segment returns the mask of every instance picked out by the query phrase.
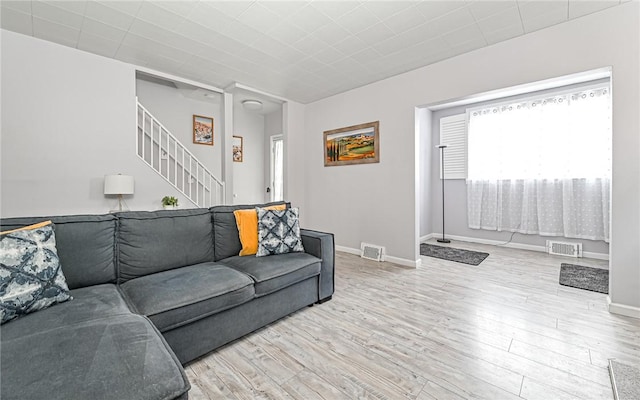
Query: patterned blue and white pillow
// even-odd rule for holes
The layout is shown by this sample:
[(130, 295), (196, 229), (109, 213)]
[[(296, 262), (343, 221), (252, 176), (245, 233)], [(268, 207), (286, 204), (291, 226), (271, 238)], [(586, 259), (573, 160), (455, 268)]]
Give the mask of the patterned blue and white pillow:
[(291, 208), (284, 210), (269, 210), (261, 208), (256, 208), (258, 219), (258, 249), (256, 255), (257, 257), (294, 252), (303, 252), (304, 250), (300, 233), (298, 208)]
[(20, 316), (43, 309), (57, 303), (71, 299), (66, 281), (62, 271), (57, 253), (54, 229), (52, 224), (48, 222), (4, 233), (0, 237), (0, 323), (4, 323)]

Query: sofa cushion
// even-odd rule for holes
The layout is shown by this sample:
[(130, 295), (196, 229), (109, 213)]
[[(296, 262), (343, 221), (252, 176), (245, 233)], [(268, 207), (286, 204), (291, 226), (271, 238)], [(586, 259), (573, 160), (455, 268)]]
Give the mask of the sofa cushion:
[(257, 208), (258, 220), (258, 248), (256, 254), (258, 257), (296, 252), (303, 252), (304, 250), (300, 234), (298, 208), (292, 208), (285, 210), (272, 210)]
[(5, 399), (169, 399), (181, 398), (189, 390), (189, 384), (177, 359), (155, 327), (143, 316), (131, 314), (114, 285), (101, 285), (72, 291), (75, 299), (23, 317), (2, 326), (0, 361), (0, 373), (2, 377), (0, 388), (0, 398)]
[(251, 257), (233, 256), (220, 262), (250, 276), (255, 282), (255, 287), (256, 297), (266, 295), (303, 280), (320, 274), (320, 266), (321, 260), (306, 253), (289, 253), (287, 254), (275, 255), (264, 257)]
[(0, 233), (0, 323), (4, 323), (15, 318), (46, 308), (54, 304), (70, 300), (69, 289), (62, 271), (57, 253), (54, 230), (50, 220), (45, 222), (6, 232)]
[(212, 225), (210, 213), (207, 209), (189, 209), (187, 210), (147, 212), (126, 212), (117, 214), (120, 219), (118, 247), (120, 264), (119, 273), (119, 282), (125, 282), (131, 279), (176, 268), (210, 261), (214, 258)]
[(252, 280), (248, 276), (228, 267), (213, 263), (204, 263), (162, 272), (131, 280), (121, 285), (121, 289), (136, 311), (148, 317), (157, 327), (162, 332), (178, 327), (238, 305), (253, 299), (255, 294)]
[(116, 282), (115, 251), (115, 239), (117, 219), (114, 215), (81, 215), (19, 218), (7, 218), (0, 220), (3, 230), (9, 230), (47, 220), (51, 220), (54, 224), (56, 239), (56, 246), (61, 265), (69, 288), (73, 289), (88, 286)]
[(257, 207), (262, 207), (285, 204), (287, 208), (291, 205), (288, 203), (276, 202), (260, 205), (245, 205), (223, 206), (216, 206), (209, 208), (213, 222), (215, 257), (214, 261), (218, 261), (229, 257), (239, 255), (242, 245), (239, 237), (239, 233), (236, 222), (234, 211), (242, 209), (254, 209)]
[[(237, 255), (244, 256), (255, 255), (258, 248), (258, 223), (257, 208), (251, 209), (234, 210), (234, 215), (236, 219), (236, 222), (239, 233), (239, 237), (242, 247), (241, 252)], [(287, 207), (285, 203), (280, 205), (265, 207), (265, 209), (278, 210), (283, 210)]]

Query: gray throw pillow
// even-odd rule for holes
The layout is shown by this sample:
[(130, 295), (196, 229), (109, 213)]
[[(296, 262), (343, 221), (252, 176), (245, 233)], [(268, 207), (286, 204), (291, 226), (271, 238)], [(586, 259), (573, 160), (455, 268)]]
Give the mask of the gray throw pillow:
[(269, 210), (261, 208), (256, 208), (258, 219), (258, 249), (256, 255), (257, 257), (294, 252), (303, 252), (304, 250), (300, 233), (298, 208), (291, 208), (284, 210)]
[(61, 268), (57, 252), (53, 225), (51, 221), (0, 234), (0, 323), (4, 323), (20, 316), (43, 309), (57, 303), (71, 299), (66, 281)]

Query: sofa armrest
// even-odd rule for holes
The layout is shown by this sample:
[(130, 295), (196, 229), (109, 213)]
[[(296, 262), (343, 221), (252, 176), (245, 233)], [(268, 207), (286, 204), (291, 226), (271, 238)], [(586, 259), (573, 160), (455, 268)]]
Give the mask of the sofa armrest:
[(321, 265), (321, 269), (319, 285), (319, 302), (321, 303), (330, 299), (334, 291), (334, 279), (335, 253), (334, 238), (333, 234), (304, 229), (301, 229), (301, 236), (305, 252), (310, 254), (322, 260)]

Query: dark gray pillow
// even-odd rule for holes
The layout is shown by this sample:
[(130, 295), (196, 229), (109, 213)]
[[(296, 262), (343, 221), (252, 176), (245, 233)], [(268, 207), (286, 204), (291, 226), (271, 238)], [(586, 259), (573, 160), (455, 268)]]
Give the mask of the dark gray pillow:
[(57, 253), (54, 228), (50, 221), (35, 227), (18, 230), (0, 235), (0, 308), (1, 324), (20, 316), (46, 308), (54, 304), (66, 301), (71, 298), (67, 284), (61, 268)]
[(262, 208), (256, 208), (258, 216), (258, 249), (256, 255), (257, 257), (295, 252), (303, 252), (304, 250), (300, 233), (298, 212), (298, 208), (292, 208), (284, 210), (269, 210)]

